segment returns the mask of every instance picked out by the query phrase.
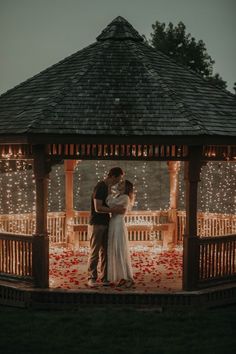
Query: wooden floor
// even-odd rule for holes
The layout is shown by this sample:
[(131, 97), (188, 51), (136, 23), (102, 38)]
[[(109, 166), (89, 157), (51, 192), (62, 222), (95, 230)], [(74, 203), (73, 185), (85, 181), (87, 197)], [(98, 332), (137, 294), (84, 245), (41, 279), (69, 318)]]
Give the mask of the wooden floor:
[(160, 248), (136, 247), (131, 249), (132, 263), (135, 281), (135, 287), (127, 289), (119, 288), (114, 285), (109, 287), (101, 287), (94, 289), (88, 288), (87, 283), (87, 272), (88, 248), (84, 247), (75, 252), (68, 248), (56, 247), (55, 246), (50, 249), (50, 288), (45, 289), (35, 288), (31, 284), (20, 281), (0, 280), (0, 305), (35, 308), (40, 309), (74, 309), (85, 306), (141, 306), (139, 307), (148, 306), (152, 309), (158, 307), (159, 309), (178, 308), (182, 309), (195, 308), (207, 308), (235, 303), (236, 295), (236, 283), (222, 285), (195, 291), (182, 291), (182, 248), (177, 248), (172, 251), (167, 251)]
[(175, 293), (182, 290), (182, 248), (177, 248), (170, 251), (164, 250), (160, 247), (146, 247), (138, 245), (131, 248), (131, 257), (135, 283), (131, 289), (120, 288), (113, 284), (109, 287), (102, 287), (101, 285), (95, 289), (90, 289), (87, 285), (87, 265), (89, 248), (84, 247), (75, 252), (69, 248), (55, 247), (50, 248), (50, 288), (57, 289), (69, 289), (82, 291), (89, 290), (94, 292), (109, 293), (129, 292), (138, 293)]

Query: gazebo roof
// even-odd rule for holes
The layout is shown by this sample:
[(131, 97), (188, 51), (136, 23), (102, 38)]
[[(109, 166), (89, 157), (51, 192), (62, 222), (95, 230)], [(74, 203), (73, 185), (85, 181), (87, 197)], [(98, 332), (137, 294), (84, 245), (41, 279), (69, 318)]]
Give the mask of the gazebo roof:
[(225, 90), (220, 89), (211, 85), (199, 75), (183, 66), (178, 64), (162, 53), (147, 45), (137, 31), (123, 17), (116, 17), (102, 32), (97, 38), (96, 42), (59, 62), (3, 94), (0, 98), (0, 141), (17, 140), (50, 142), (68, 139), (75, 141), (89, 137), (97, 139), (122, 137), (156, 139), (162, 141), (177, 138), (182, 142), (207, 142), (210, 137), (219, 142), (223, 141), (235, 142), (236, 132), (236, 100), (234, 95)]

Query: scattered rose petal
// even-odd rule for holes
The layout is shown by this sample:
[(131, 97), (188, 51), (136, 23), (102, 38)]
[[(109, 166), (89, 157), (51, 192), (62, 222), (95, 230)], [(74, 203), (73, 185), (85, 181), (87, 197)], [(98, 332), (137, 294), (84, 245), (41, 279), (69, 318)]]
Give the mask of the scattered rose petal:
[[(182, 269), (182, 251), (177, 249), (173, 251), (160, 251), (152, 252), (146, 247), (140, 246), (135, 249), (131, 250), (131, 258), (135, 282), (136, 286), (131, 289), (124, 289), (118, 288), (113, 284), (107, 288), (102, 287), (100, 280), (98, 280), (99, 286), (96, 290), (99, 291), (116, 291), (120, 292), (134, 289), (143, 290), (146, 292), (161, 291), (162, 288), (165, 291), (173, 292), (181, 289)], [(50, 250), (49, 260), (50, 264), (50, 268), (49, 272), (50, 276), (50, 285), (52, 288), (77, 289), (87, 289), (87, 272), (88, 248), (82, 248), (75, 253), (72, 250), (53, 247)]]

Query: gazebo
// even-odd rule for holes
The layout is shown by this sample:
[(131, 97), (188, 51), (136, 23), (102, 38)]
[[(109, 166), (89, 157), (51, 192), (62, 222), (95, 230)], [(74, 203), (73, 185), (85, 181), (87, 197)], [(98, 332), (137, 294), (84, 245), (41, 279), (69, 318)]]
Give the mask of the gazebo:
[[(73, 187), (73, 169), (79, 160), (104, 160), (167, 161), (169, 166), (171, 189), (167, 224), (172, 226), (166, 234), (165, 243), (174, 243), (177, 226), (176, 193), (176, 178), (180, 161), (184, 162), (185, 175), (186, 221), (184, 228), (183, 251), (183, 290), (188, 291), (196, 290), (220, 283), (234, 282), (236, 274), (236, 262), (235, 257), (236, 241), (235, 218), (231, 219), (230, 232), (218, 236), (204, 237), (198, 232), (197, 209), (197, 198), (201, 167), (209, 161), (236, 161), (236, 100), (233, 94), (213, 86), (198, 74), (175, 62), (165, 55), (146, 44), (142, 36), (122, 17), (116, 17), (99, 35), (96, 42), (70, 56), (3, 94), (0, 98), (0, 159), (7, 161), (29, 160), (33, 166), (36, 189), (36, 204), (35, 227), (30, 234), (11, 232), (2, 223), (0, 235), (0, 275), (6, 279), (16, 277), (19, 281), (27, 279), (37, 288), (48, 288), (49, 275), (49, 228), (47, 212), (48, 176), (52, 165), (64, 160), (66, 179), (66, 209), (65, 228), (71, 243), (75, 242), (74, 238), (77, 231), (85, 232), (85, 225), (76, 225), (70, 220), (74, 218), (72, 191)], [(157, 229), (167, 229), (158, 224)]]

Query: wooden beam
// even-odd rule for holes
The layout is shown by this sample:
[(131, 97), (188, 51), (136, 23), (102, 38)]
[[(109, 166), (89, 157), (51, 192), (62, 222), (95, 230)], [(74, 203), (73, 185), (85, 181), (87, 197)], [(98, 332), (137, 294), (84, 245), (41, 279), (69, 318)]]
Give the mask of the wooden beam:
[(66, 234), (68, 238), (68, 242), (73, 244), (74, 242), (74, 235), (71, 231), (70, 223), (73, 221), (74, 214), (73, 197), (73, 184), (74, 186), (73, 179), (73, 175), (75, 167), (78, 162), (79, 161), (73, 160), (65, 160), (64, 162), (65, 178), (65, 211), (66, 215), (65, 228), (65, 234)]
[(172, 230), (172, 235), (168, 235), (170, 240), (172, 239), (172, 246), (177, 245), (177, 218), (178, 198), (178, 175), (180, 167), (180, 162), (175, 161), (169, 161), (167, 162), (169, 175), (170, 189), (170, 209), (168, 212), (168, 221), (174, 224), (173, 225), (171, 232)]
[(33, 147), (34, 161), (34, 170), (36, 190), (36, 234), (34, 235), (33, 246), (33, 274), (35, 281), (35, 287), (46, 288), (49, 286), (49, 242), (47, 230), (47, 209), (48, 187), (48, 167), (46, 159), (46, 151), (45, 146), (41, 145), (37, 145)]
[(166, 164), (168, 164), (168, 168), (170, 185), (170, 208), (173, 209), (177, 209), (178, 205), (178, 174), (180, 166), (180, 163), (175, 161), (170, 161)]
[(199, 257), (198, 240), (197, 233), (197, 206), (198, 184), (200, 180), (200, 173), (202, 164), (201, 157), (202, 146), (190, 146), (189, 149), (189, 161), (185, 163), (185, 181), (186, 187), (185, 191), (186, 205), (186, 227), (184, 236), (183, 249), (183, 290), (192, 290), (196, 289), (199, 267), (198, 261)]
[(64, 161), (65, 179), (65, 201), (66, 213), (66, 217), (69, 221), (69, 218), (73, 217), (73, 177), (74, 169), (76, 165), (77, 161), (75, 160), (66, 160)]
[(213, 144), (220, 145), (224, 144), (229, 145), (235, 145), (235, 136), (230, 135), (226, 136), (198, 135), (199, 136), (185, 135), (144, 135), (142, 130), (139, 135), (101, 135), (97, 134), (91, 135), (85, 134), (81, 135), (77, 134), (74, 135), (70, 134), (69, 135), (63, 134), (34, 134), (28, 135), (28, 143), (36, 144), (37, 143), (52, 144), (53, 143), (58, 144), (72, 144), (76, 143), (85, 144), (152, 144), (174, 144), (187, 145), (191, 146), (193, 145), (198, 146), (199, 144), (204, 145)]

